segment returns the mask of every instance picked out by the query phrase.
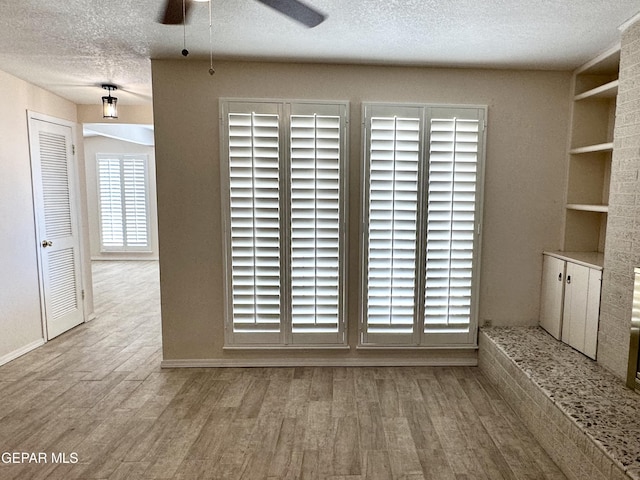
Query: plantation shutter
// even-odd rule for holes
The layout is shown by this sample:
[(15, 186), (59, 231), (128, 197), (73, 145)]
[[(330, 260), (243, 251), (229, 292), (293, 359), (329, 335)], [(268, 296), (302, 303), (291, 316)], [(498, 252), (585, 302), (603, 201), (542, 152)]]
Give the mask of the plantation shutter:
[(100, 211), (101, 241), (103, 250), (117, 249), (124, 246), (124, 231), (122, 201), (121, 164), (119, 158), (102, 157), (98, 157), (98, 172)]
[(98, 189), (100, 209), (101, 247), (104, 251), (148, 251), (150, 247), (149, 236), (148, 192), (147, 175), (147, 155), (127, 155), (99, 154), (97, 158)]
[(147, 191), (147, 161), (146, 157), (132, 156), (125, 156), (123, 159), (123, 174), (126, 240), (127, 247), (149, 247), (149, 220), (147, 200), (148, 196)]
[(477, 109), (457, 110), (432, 109), (429, 124), (429, 164), (427, 202), (426, 272), (424, 310), (424, 333), (428, 340), (430, 334), (446, 335), (446, 338), (432, 338), (428, 343), (455, 342), (469, 337), (472, 319), (474, 266), (474, 252), (476, 248), (476, 235), (478, 203), (479, 154), (481, 126)]
[(245, 342), (276, 342), (280, 341), (281, 317), (281, 305), (280, 284), (281, 280), (280, 215), (280, 162), (279, 113), (228, 113), (228, 151), (230, 217), (232, 316), (233, 333), (241, 336)]
[(226, 284), (227, 292), (225, 345), (229, 348), (248, 346), (321, 345), (342, 345), (345, 341), (344, 316), (344, 218), (345, 157), (347, 105), (258, 101), (253, 102), (222, 100), (221, 105), (223, 154), (221, 164), (223, 175), (223, 204), (228, 207), (225, 217)]
[[(295, 343), (335, 343), (341, 341), (341, 267), (340, 263), (341, 249), (340, 227), (341, 221), (341, 138), (342, 118), (338, 115), (296, 114), (290, 116), (290, 154), (291, 294), (291, 330)], [(306, 110), (321, 111), (332, 107), (307, 106)]]
[[(365, 105), (365, 173), (363, 221), (363, 288), (364, 306), (361, 321), (361, 343), (366, 345), (467, 346), (476, 343), (476, 284), (479, 249), (479, 225), (482, 203), (482, 160), (484, 152), (484, 108), (375, 105)], [(421, 147), (423, 137), (427, 148)]]
[(367, 224), (366, 323), (364, 335), (366, 343), (409, 343), (414, 336), (417, 251), (419, 184), (419, 169), (421, 153), (421, 116), (418, 111), (408, 110), (409, 115), (392, 116), (380, 115), (377, 110), (366, 116), (368, 124), (368, 201)]

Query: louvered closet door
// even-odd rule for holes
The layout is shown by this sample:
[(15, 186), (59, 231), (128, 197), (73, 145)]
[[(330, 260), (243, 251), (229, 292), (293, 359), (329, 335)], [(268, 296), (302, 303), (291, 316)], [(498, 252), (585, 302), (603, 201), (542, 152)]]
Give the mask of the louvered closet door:
[(291, 115), (290, 120), (290, 198), (291, 248), (291, 329), (294, 343), (337, 343), (341, 341), (341, 278), (340, 251), (341, 247), (340, 230), (341, 213), (340, 208), (341, 183), (340, 179), (341, 117), (313, 114), (309, 115)]
[(38, 248), (40, 252), (45, 322), (48, 340), (83, 322), (83, 310), (81, 289), (79, 235), (77, 217), (77, 206), (75, 192), (72, 147), (72, 132), (70, 127), (47, 122), (30, 118), (29, 126), (34, 194), (39, 240)]
[(474, 299), (474, 272), (477, 247), (477, 230), (479, 206), (480, 153), (482, 120), (479, 116), (483, 112), (477, 109), (433, 109), (429, 115), (429, 162), (427, 204), (426, 272), (424, 314), (425, 344), (464, 343), (474, 336), (471, 325), (473, 317)]
[(280, 186), (279, 135), (279, 114), (249, 112), (249, 113), (228, 113), (230, 228), (232, 311), (232, 325), (234, 338), (246, 343), (278, 343), (281, 338), (281, 307)]
[(421, 132), (421, 115), (416, 111), (413, 116), (391, 116), (373, 115), (369, 117), (368, 186), (367, 239), (366, 306), (364, 343), (401, 344), (415, 343), (417, 246), (419, 191), (419, 179)]

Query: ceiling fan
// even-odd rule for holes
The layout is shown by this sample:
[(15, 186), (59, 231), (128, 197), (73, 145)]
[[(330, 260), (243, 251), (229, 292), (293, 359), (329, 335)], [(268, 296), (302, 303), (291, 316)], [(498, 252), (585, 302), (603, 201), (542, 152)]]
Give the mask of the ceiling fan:
[[(298, 0), (256, 0), (270, 7), (296, 21), (310, 28), (317, 26), (325, 20), (326, 16), (313, 8), (310, 7)], [(195, 0), (166, 0), (164, 12), (160, 19), (160, 23), (168, 25), (172, 25), (183, 24)]]

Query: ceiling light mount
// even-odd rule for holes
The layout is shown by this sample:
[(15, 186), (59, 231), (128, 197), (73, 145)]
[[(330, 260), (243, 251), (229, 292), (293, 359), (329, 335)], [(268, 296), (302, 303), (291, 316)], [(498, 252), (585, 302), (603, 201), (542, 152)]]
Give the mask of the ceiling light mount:
[(117, 109), (117, 98), (112, 96), (111, 95), (111, 91), (117, 90), (117, 86), (110, 84), (101, 84), (102, 88), (108, 91), (108, 96), (103, 96), (102, 100), (103, 118), (111, 118), (113, 119), (118, 118)]

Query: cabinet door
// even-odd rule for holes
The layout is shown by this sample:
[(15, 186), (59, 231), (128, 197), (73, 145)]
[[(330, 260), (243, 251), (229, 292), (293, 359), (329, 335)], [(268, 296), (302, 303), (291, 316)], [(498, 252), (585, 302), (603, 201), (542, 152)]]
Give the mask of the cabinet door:
[(583, 353), (594, 359), (596, 358), (600, 300), (601, 284), (602, 272), (594, 269), (589, 269), (589, 278), (588, 293), (585, 326), (585, 337)]
[(580, 351), (583, 351), (585, 342), (585, 328), (587, 308), (589, 277), (589, 268), (587, 267), (568, 262), (566, 269), (566, 282), (564, 300), (564, 310), (562, 334), (562, 340), (566, 343)]
[(545, 255), (543, 257), (543, 269), (540, 314), (540, 325), (548, 332), (557, 339), (561, 339), (561, 334), (563, 310), (563, 300), (565, 281), (565, 268), (566, 262), (557, 258)]
[(562, 340), (591, 358), (595, 358), (596, 354), (600, 295), (601, 271), (568, 262), (566, 268), (566, 281), (564, 301)]

